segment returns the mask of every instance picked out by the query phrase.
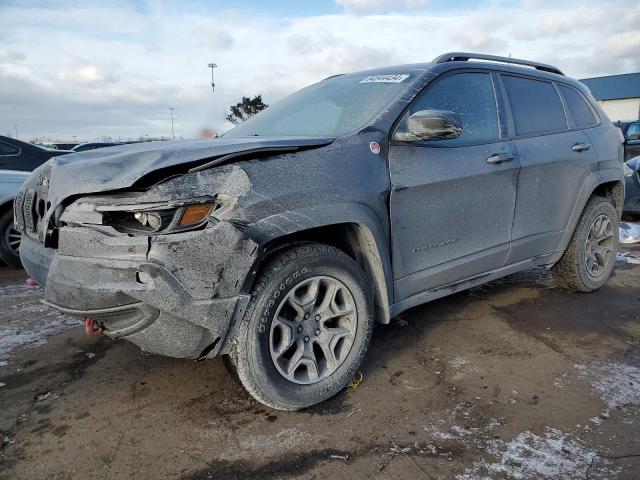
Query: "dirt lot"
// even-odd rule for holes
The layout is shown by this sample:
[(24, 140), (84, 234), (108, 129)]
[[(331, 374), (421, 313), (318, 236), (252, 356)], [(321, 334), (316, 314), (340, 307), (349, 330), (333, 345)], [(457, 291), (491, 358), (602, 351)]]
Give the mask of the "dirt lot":
[(231, 377), (220, 359), (199, 363), (145, 355), (128, 342), (86, 336), (77, 322), (40, 305), (41, 290), (24, 286), (25, 273), (0, 269), (0, 477), (4, 479), (173, 478), (195, 479), (274, 478), (458, 478), (556, 478), (561, 479), (640, 478), (640, 248), (621, 255), (614, 276), (600, 292), (575, 295), (554, 287), (546, 270), (513, 276), (412, 310), (388, 326), (378, 326), (363, 371), (363, 383), (320, 406), (295, 414), (270, 410), (252, 400)]

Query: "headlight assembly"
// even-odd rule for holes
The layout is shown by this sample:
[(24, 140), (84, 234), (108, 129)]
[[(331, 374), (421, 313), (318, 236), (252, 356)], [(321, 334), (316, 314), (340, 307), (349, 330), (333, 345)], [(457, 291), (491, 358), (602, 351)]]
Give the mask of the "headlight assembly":
[[(186, 230), (197, 227), (206, 221), (210, 212), (214, 209), (215, 202), (208, 202), (204, 203), (187, 204), (177, 207), (142, 209), (107, 211), (102, 212), (102, 224), (123, 233), (133, 234), (168, 233)], [(108, 207), (95, 208), (97, 212)]]
[(132, 198), (122, 199), (122, 203), (115, 198), (111, 200), (105, 197), (96, 199), (86, 198), (81, 199), (66, 208), (59, 221), (69, 225), (90, 226), (104, 226), (129, 235), (142, 235), (172, 233), (193, 229), (204, 225), (216, 212), (224, 210), (224, 196), (220, 200), (211, 197), (169, 202), (137, 203), (131, 202)]

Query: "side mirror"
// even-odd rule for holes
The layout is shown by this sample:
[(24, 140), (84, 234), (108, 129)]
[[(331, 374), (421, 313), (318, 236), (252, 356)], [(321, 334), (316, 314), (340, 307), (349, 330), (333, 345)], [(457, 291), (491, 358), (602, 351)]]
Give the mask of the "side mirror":
[(399, 127), (394, 134), (393, 139), (395, 140), (407, 142), (431, 140), (442, 140), (458, 138), (462, 132), (463, 128), (462, 122), (458, 114), (449, 111), (435, 110), (422, 110), (412, 114), (407, 120), (405, 128)]

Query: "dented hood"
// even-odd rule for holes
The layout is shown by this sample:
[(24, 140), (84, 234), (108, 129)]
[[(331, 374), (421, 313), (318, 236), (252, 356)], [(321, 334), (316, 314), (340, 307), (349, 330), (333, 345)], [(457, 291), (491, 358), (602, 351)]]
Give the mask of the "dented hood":
[(294, 148), (310, 148), (323, 146), (333, 142), (332, 138), (290, 137), (275, 138), (271, 137), (249, 137), (245, 138), (226, 138), (170, 142), (148, 142), (111, 147), (57, 157), (49, 161), (50, 173), (49, 200), (55, 205), (64, 199), (74, 195), (116, 190), (130, 187), (144, 176), (167, 168), (167, 172), (178, 166), (181, 173), (219, 158), (242, 152), (259, 154), (261, 149), (276, 156), (280, 148), (284, 153)]

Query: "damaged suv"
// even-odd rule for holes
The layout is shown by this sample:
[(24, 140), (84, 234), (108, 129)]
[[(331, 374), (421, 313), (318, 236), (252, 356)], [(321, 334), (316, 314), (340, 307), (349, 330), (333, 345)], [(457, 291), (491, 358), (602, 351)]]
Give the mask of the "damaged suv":
[(147, 352), (198, 360), (227, 354), (245, 388), (259, 401), (276, 409), (293, 410), (309, 406), (335, 395), (354, 377), (365, 355), (375, 322), (388, 323), (392, 317), (416, 305), (534, 266), (550, 266), (562, 285), (583, 292), (599, 289), (611, 275), (617, 248), (617, 234), (624, 194), (622, 164), (623, 149), (616, 130), (584, 86), (550, 65), (516, 59), (452, 52), (425, 64), (397, 66), (332, 77), (296, 92), (217, 139), (125, 145), (54, 158), (33, 173), (15, 199), (16, 227), (24, 234), (20, 255), (27, 272), (45, 289), (45, 304), (85, 320), (88, 332), (128, 339)]

